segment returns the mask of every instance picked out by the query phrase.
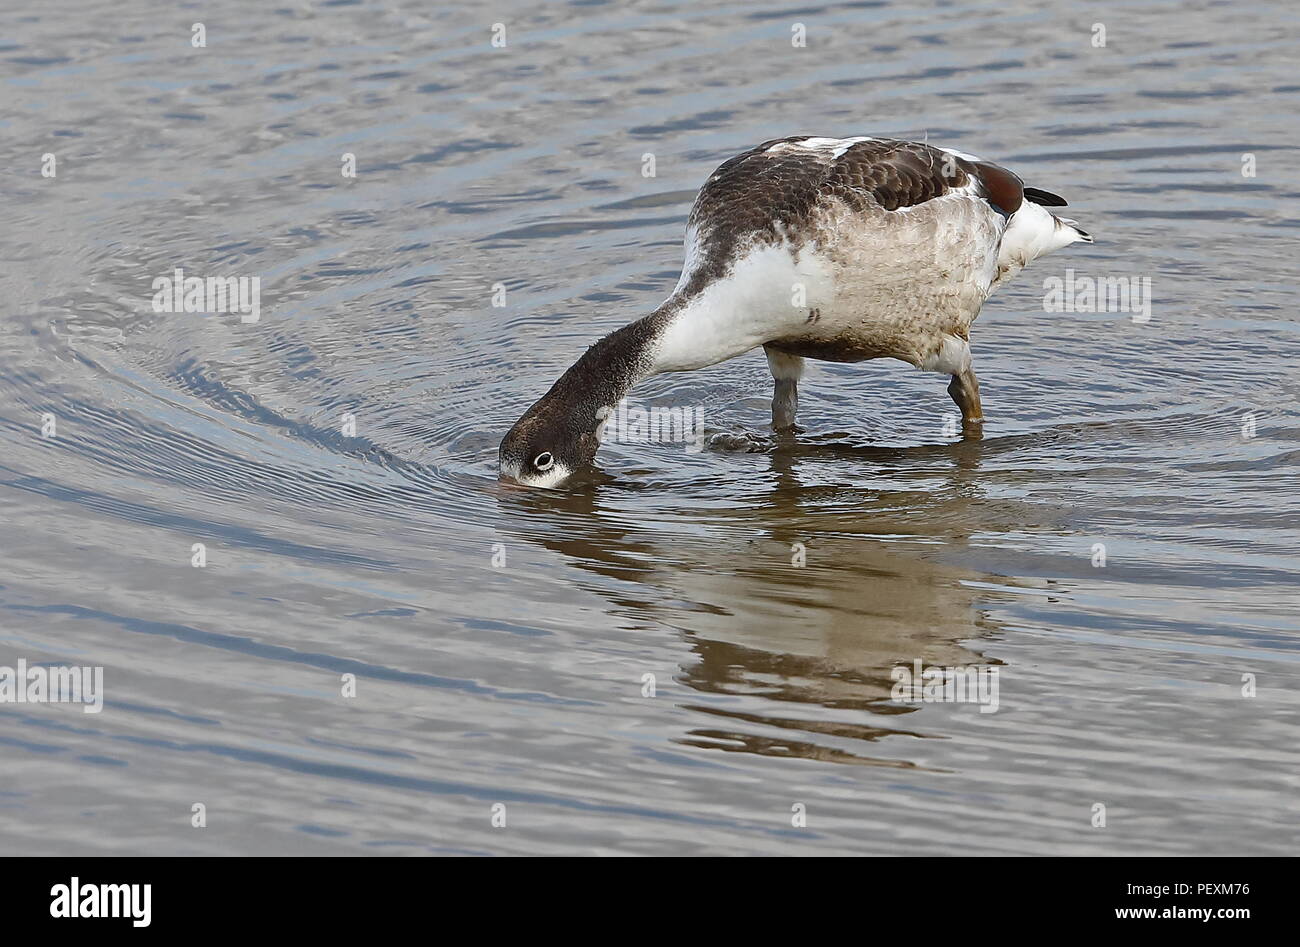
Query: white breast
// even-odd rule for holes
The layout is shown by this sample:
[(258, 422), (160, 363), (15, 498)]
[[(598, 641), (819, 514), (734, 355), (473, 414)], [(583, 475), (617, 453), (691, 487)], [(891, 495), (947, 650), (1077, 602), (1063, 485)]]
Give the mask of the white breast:
[[(656, 351), (656, 371), (683, 371), (704, 367), (747, 352), (767, 341), (796, 333), (806, 322), (810, 308), (828, 305), (834, 296), (833, 276), (825, 261), (807, 245), (795, 255), (787, 243), (757, 246), (737, 257), (727, 276), (712, 282), (682, 305), (658, 340)], [(679, 284), (679, 289), (687, 282), (692, 251), (688, 248), (688, 268)]]

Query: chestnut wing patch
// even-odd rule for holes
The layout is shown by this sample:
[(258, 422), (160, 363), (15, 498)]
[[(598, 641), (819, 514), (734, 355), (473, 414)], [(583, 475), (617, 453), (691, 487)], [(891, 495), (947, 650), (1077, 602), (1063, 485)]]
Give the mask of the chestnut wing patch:
[(1020, 178), (1011, 171), (989, 162), (977, 161), (967, 163), (974, 176), (981, 184), (983, 195), (988, 202), (1007, 216), (1015, 213), (1023, 203), (1024, 187)]

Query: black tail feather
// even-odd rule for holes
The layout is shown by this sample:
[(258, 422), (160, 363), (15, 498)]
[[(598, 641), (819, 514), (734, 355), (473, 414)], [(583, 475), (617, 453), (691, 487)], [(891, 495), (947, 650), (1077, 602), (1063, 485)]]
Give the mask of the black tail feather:
[(1024, 198), (1032, 202), (1043, 206), (1060, 207), (1068, 206), (1066, 200), (1057, 195), (1034, 187), (1023, 187), (1023, 194)]

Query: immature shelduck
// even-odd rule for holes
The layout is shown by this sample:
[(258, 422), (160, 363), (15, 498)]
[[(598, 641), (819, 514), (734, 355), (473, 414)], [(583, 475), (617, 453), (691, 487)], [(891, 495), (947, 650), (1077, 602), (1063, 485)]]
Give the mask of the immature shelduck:
[(773, 426), (779, 431), (794, 429), (798, 384), (805, 358), (848, 363), (887, 356), (952, 377), (948, 388), (968, 428), (983, 421), (978, 382), (970, 364), (969, 329), (991, 291), (1041, 254), (1092, 237), (1043, 208), (1066, 205), (1059, 196), (1024, 185), (1015, 173), (968, 154), (909, 141), (871, 138), (792, 137), (768, 141), (721, 164), (700, 189), (687, 223), (684, 270), (672, 294), (653, 313), (598, 340), (509, 431), (499, 447), (501, 477), (532, 486), (554, 487), (594, 459), (602, 423), (633, 384), (657, 373), (703, 368), (763, 346), (774, 379)]

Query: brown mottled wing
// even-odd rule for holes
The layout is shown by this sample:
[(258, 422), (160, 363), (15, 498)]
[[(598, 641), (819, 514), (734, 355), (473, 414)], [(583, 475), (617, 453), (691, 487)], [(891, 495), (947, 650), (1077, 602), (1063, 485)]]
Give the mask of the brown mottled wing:
[(1008, 217), (1017, 210), (1023, 199), (1023, 185), (1015, 174), (991, 163), (963, 159), (925, 144), (898, 140), (866, 140), (851, 144), (836, 158), (831, 148), (798, 147), (807, 136), (770, 140), (723, 163), (700, 190), (689, 222), (708, 232), (700, 263), (706, 277), (710, 269), (717, 276), (742, 239), (756, 236), (776, 240), (786, 236), (797, 239), (821, 203), (834, 198), (855, 211), (876, 208), (892, 211), (915, 206), (958, 189), (966, 189)]

